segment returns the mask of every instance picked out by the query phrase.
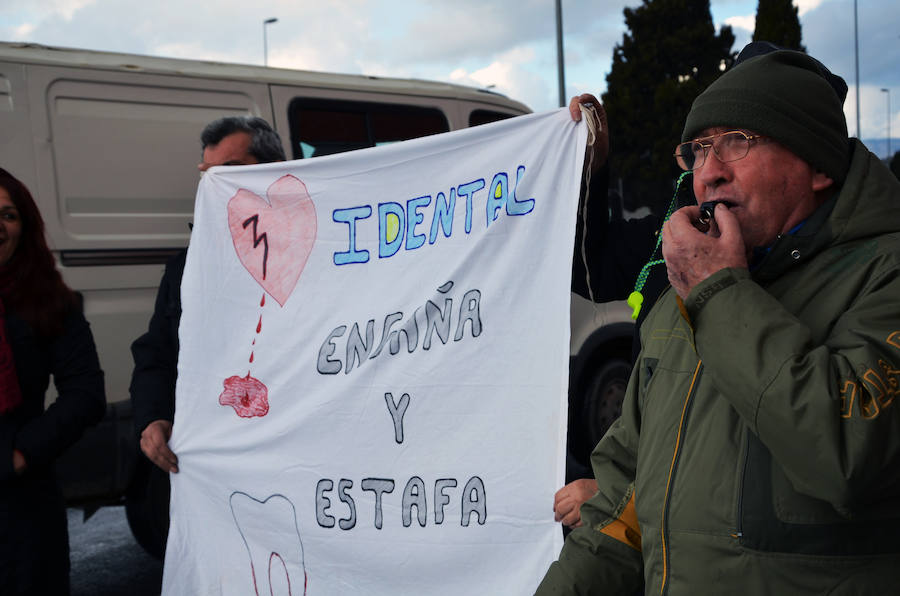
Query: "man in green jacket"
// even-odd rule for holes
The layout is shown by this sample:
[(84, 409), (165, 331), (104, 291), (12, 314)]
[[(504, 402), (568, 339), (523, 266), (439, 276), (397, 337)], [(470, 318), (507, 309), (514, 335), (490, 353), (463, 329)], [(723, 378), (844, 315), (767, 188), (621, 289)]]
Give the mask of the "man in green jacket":
[(692, 173), (697, 204), (675, 212), (663, 228), (663, 251), (671, 287), (660, 297), (641, 329), (642, 351), (631, 378), (621, 417), (593, 451), (592, 463), (600, 491), (581, 508), (583, 526), (573, 531), (538, 589), (539, 594), (660, 594), (895, 594), (900, 576), (900, 398), (900, 315), (900, 184), (885, 166), (856, 139), (849, 139), (835, 75), (804, 53), (783, 50), (752, 57), (724, 74), (693, 102), (676, 154), (677, 163)]

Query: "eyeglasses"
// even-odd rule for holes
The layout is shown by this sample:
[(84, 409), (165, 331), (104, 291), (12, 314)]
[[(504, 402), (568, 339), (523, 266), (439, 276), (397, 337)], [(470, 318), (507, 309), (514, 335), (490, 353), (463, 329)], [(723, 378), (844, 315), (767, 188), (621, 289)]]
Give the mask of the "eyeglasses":
[(742, 159), (748, 154), (752, 141), (763, 137), (763, 135), (754, 135), (739, 131), (730, 131), (679, 144), (676, 148), (674, 156), (679, 167), (686, 171), (696, 171), (704, 165), (710, 148), (714, 151), (720, 162), (730, 162)]

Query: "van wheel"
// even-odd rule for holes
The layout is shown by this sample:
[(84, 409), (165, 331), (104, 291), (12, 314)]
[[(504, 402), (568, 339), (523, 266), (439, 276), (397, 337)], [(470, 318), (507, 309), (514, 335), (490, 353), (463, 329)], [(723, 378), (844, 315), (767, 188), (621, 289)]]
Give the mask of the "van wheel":
[(140, 546), (153, 557), (161, 560), (164, 556), (169, 524), (169, 503), (170, 487), (168, 474), (154, 465), (141, 453), (138, 458), (133, 478), (126, 494), (126, 517), (133, 536)]
[(625, 360), (620, 358), (613, 358), (603, 363), (586, 381), (584, 395), (584, 400), (580, 418), (582, 442), (582, 451), (585, 455), (585, 461), (589, 463), (590, 453), (612, 424), (621, 415), (622, 405), (632, 366)]

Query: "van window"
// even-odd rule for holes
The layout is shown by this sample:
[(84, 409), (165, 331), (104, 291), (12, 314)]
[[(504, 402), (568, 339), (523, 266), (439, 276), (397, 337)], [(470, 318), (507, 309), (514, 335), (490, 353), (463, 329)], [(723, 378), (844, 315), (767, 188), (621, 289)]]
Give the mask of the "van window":
[(506, 119), (515, 116), (514, 114), (481, 109), (471, 111), (469, 118), (469, 126), (471, 127)]
[(293, 159), (314, 157), (385, 144), (449, 131), (449, 125), (446, 117), (440, 109), (406, 105), (303, 98), (294, 98), (289, 106), (289, 117)]

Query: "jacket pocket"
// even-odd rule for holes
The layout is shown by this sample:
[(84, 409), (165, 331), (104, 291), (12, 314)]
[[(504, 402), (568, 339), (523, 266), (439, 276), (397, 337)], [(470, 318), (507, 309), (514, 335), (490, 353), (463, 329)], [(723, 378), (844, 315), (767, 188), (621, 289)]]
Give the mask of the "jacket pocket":
[(900, 517), (869, 515), (851, 519), (842, 516), (827, 503), (796, 492), (767, 449), (755, 435), (749, 434), (748, 451), (742, 482), (738, 516), (740, 541), (745, 548), (766, 552), (815, 555), (831, 557), (852, 557), (900, 553), (900, 542), (895, 537), (900, 534)]

